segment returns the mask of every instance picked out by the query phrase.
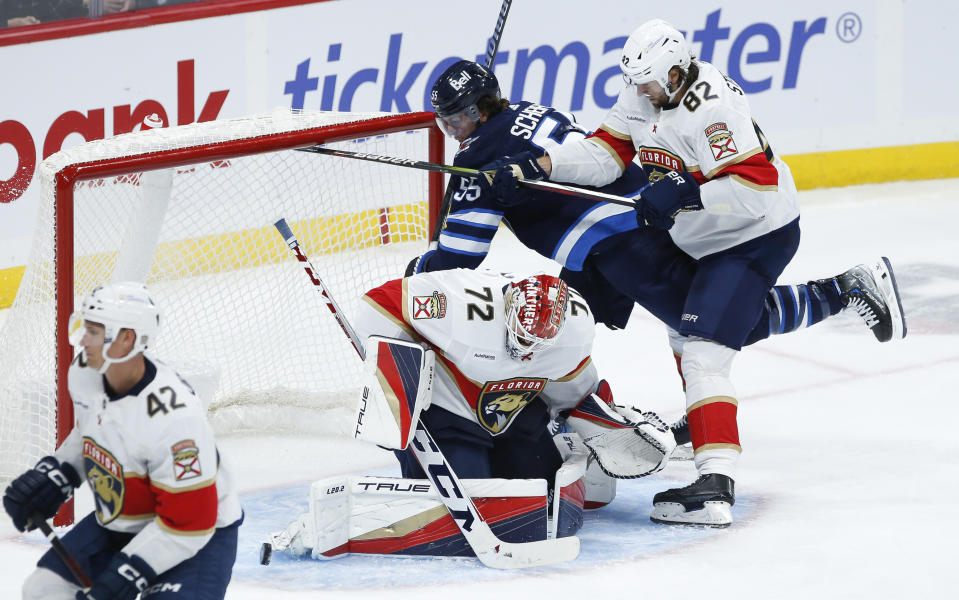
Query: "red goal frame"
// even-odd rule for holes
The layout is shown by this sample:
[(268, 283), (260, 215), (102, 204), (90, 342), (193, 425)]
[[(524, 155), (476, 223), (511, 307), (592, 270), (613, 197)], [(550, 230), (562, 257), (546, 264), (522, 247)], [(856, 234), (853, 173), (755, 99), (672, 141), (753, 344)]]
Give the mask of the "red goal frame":
[[(445, 159), (445, 136), (436, 125), (433, 112), (416, 112), (306, 129), (164, 151), (131, 155), (116, 159), (71, 164), (55, 173), (55, 232), (54, 255), (56, 319), (55, 332), (56, 355), (57, 447), (66, 439), (73, 427), (73, 409), (67, 386), (67, 373), (73, 357), (73, 349), (69, 341), (69, 321), (74, 309), (74, 193), (77, 182), (126, 174), (171, 168), (298, 148), (383, 134), (420, 129), (428, 129), (428, 161), (442, 164)], [(428, 231), (433, 231), (443, 199), (444, 181), (442, 172), (429, 172), (428, 176)], [(57, 526), (73, 523), (72, 500), (61, 508), (54, 521)]]

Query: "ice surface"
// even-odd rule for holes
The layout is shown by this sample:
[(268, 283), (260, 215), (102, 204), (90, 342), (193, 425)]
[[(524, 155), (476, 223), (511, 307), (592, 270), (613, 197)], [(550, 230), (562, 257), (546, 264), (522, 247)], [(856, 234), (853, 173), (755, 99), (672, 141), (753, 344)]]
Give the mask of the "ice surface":
[[(519, 572), (496, 572), (468, 559), (414, 559), (353, 557), (325, 562), (276, 557), (270, 567), (255, 564), (262, 533), (281, 528), (305, 507), (308, 481), (341, 473), (391, 473), (391, 455), (349, 440), (246, 436), (220, 439), (220, 450), (236, 474), (247, 514), (229, 599), (295, 598), (457, 598), (643, 598), (735, 596), (739, 598), (894, 598), (949, 597), (955, 593), (950, 572), (959, 553), (959, 440), (955, 425), (959, 420), (959, 253), (957, 179), (863, 186), (801, 193), (803, 237), (800, 250), (780, 281), (797, 283), (828, 276), (883, 254), (891, 258), (903, 295), (909, 333), (903, 342), (879, 344), (856, 318), (842, 316), (809, 330), (771, 339), (746, 349), (734, 364), (733, 378), (739, 392), (741, 438), (744, 449), (737, 479), (736, 522), (728, 530), (677, 529), (648, 522), (651, 495), (694, 476), (691, 464), (674, 462), (659, 476), (619, 483), (619, 496), (609, 507), (587, 514), (581, 558), (572, 563)], [(639, 310), (625, 332), (598, 331), (594, 357), (602, 375), (611, 381), (616, 394), (673, 419), (682, 412), (683, 397), (662, 326)], [(18, 536), (6, 518), (0, 516), (0, 598), (13, 598), (46, 544), (37, 534)], [(517, 249), (506, 239), (496, 241), (489, 265), (515, 269)], [(78, 500), (81, 512), (92, 506), (85, 489)]]

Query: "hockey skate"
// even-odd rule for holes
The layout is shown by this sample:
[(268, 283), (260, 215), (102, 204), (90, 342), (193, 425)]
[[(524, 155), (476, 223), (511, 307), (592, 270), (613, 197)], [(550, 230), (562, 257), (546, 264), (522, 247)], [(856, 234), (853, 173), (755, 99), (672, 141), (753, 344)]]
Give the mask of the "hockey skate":
[(688, 425), (687, 417), (685, 414), (669, 426), (674, 436), (676, 443), (676, 448), (670, 456), (670, 460), (692, 460), (694, 456)]
[(872, 265), (861, 264), (837, 276), (836, 280), (841, 293), (840, 298), (844, 306), (853, 310), (862, 318), (880, 342), (884, 342), (905, 337), (907, 328), (898, 288), (889, 258), (881, 257), (878, 262)]
[(731, 508), (735, 501), (734, 486), (733, 480), (727, 476), (719, 474), (703, 474), (693, 483), (685, 487), (672, 489), (656, 494), (653, 500), (653, 510), (650, 517), (656, 523), (706, 526), (711, 527), (726, 527), (732, 523)]

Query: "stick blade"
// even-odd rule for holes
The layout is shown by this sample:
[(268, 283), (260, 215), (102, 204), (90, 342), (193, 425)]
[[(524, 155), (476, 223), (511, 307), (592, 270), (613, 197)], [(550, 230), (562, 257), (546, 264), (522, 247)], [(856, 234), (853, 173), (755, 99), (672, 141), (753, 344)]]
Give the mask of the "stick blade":
[(544, 566), (571, 561), (577, 558), (580, 550), (580, 540), (576, 535), (562, 538), (520, 543), (512, 543), (502, 542), (488, 551), (478, 554), (478, 558), (488, 567), (502, 569), (518, 569)]

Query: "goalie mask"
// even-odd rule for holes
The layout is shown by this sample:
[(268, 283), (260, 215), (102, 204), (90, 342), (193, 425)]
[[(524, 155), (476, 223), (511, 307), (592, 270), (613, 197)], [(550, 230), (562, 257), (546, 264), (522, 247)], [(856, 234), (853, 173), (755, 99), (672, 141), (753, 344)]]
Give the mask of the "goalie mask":
[(507, 351), (512, 358), (519, 360), (530, 360), (535, 353), (543, 351), (553, 345), (561, 332), (564, 323), (568, 298), (568, 286), (562, 279), (550, 275), (540, 274), (507, 285), (504, 294), (507, 336), (506, 343)]
[[(148, 349), (154, 343), (159, 330), (159, 311), (144, 284), (133, 282), (121, 282), (97, 287), (84, 298), (78, 310), (72, 317), (70, 330), (74, 332), (71, 341), (75, 347), (79, 344), (84, 331), (83, 322), (90, 322), (100, 324), (104, 327), (104, 340), (102, 350), (103, 364), (98, 371), (105, 372), (113, 362), (123, 362)], [(119, 358), (107, 357), (108, 350), (123, 328), (135, 331), (136, 338), (132, 348), (128, 354)]]
[(500, 99), (500, 90), (498, 82), (492, 71), (477, 63), (465, 59), (455, 63), (442, 73), (434, 84), (431, 91), (431, 103), (437, 118), (437, 124), (449, 135), (455, 138), (467, 123), (479, 123), (481, 116), (477, 103), (484, 95), (494, 99)]
[(669, 97), (670, 102), (674, 101), (674, 96), (682, 86), (671, 89), (669, 73), (673, 66), (677, 66), (685, 72), (692, 62), (692, 53), (682, 33), (666, 21), (659, 19), (654, 19), (643, 24), (631, 33), (623, 48), (620, 66), (628, 85), (638, 85), (657, 81)]

